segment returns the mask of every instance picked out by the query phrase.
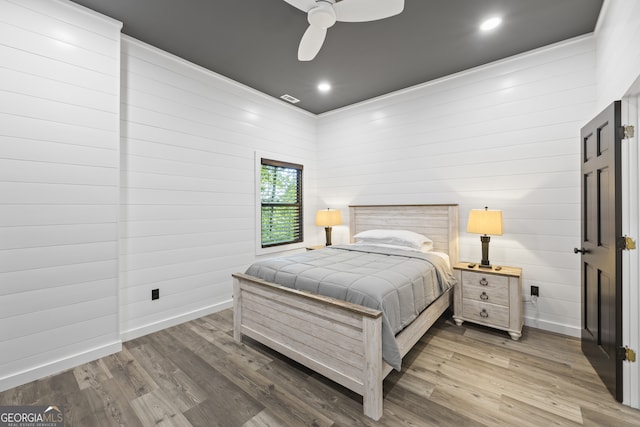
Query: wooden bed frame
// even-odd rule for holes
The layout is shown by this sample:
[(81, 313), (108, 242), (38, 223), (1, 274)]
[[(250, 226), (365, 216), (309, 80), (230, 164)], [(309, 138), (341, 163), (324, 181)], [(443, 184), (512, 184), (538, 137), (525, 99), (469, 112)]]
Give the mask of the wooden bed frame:
[[(393, 368), (382, 360), (381, 311), (343, 301), (285, 287), (237, 272), (234, 276), (234, 338), (240, 342), (244, 334), (363, 396), (364, 414), (376, 421), (383, 415), (383, 380)], [(453, 266), (458, 260), (458, 205), (385, 205), (381, 206), (350, 206), (350, 236), (367, 229), (405, 229), (421, 233), (434, 240), (434, 250), (447, 253)], [(403, 357), (451, 304), (452, 293), (451, 289), (435, 301), (412, 323), (396, 336)]]

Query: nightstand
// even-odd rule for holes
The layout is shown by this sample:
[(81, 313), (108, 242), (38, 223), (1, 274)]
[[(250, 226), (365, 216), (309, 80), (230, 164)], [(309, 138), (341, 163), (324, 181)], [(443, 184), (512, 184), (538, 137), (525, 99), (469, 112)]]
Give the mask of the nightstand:
[(310, 246), (306, 247), (306, 250), (309, 251), (321, 249), (326, 248), (326, 245), (313, 245), (315, 246)]
[(464, 321), (468, 321), (507, 331), (513, 340), (520, 340), (523, 323), (522, 276), (522, 268), (502, 266), (498, 271), (495, 265), (491, 268), (481, 268), (476, 264), (461, 262), (454, 266), (454, 273), (458, 281), (454, 291), (454, 320), (459, 327)]

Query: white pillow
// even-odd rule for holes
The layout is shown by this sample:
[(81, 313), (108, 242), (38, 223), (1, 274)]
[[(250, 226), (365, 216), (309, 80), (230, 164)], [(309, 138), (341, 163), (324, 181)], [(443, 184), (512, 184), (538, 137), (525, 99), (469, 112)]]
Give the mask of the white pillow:
[(384, 248), (396, 249), (407, 250), (425, 253), (433, 251), (433, 243), (429, 242), (423, 244), (419, 249), (414, 247), (399, 245), (394, 245), (382, 243), (379, 243), (375, 241), (360, 240), (355, 243), (355, 245), (360, 246), (364, 245), (373, 246)]
[(422, 248), (423, 244), (428, 243), (433, 244), (432, 240), (421, 234), (406, 230), (373, 229), (361, 232), (355, 235), (354, 238), (359, 242), (368, 242), (373, 243), (406, 246), (418, 249)]

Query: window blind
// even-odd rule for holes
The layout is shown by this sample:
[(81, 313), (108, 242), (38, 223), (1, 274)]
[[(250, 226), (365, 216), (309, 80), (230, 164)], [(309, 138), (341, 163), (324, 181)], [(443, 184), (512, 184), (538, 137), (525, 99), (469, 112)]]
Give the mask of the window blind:
[(263, 158), (261, 162), (261, 238), (262, 248), (266, 247), (301, 242), (303, 241), (303, 219), (302, 176), (303, 166), (301, 165)]

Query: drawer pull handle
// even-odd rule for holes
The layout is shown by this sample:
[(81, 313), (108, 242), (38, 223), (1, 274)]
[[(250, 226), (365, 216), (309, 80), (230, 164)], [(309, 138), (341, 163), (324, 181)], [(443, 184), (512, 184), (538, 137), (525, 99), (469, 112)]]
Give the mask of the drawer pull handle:
[(489, 298), (489, 296), (483, 291), (480, 296), (480, 299), (484, 301), (488, 300)]
[(479, 284), (483, 286), (487, 286), (488, 285), (488, 281), (483, 277), (479, 282)]
[(488, 318), (489, 316), (488, 312), (484, 309), (480, 312), (480, 316), (484, 318)]

